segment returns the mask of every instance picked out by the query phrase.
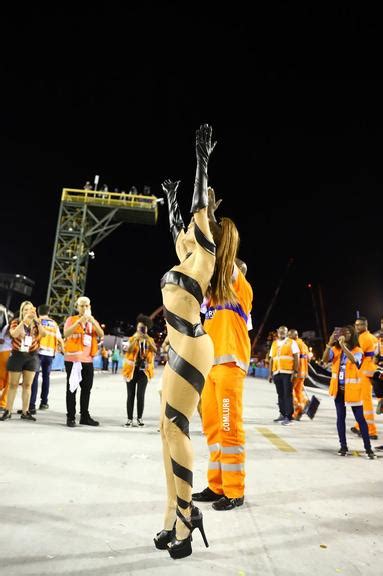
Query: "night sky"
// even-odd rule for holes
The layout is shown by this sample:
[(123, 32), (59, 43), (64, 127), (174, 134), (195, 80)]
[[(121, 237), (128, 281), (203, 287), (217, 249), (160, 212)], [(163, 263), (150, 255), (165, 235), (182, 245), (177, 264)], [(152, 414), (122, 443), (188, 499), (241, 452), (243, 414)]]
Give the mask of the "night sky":
[[(354, 321), (357, 310), (368, 317), (374, 331), (383, 312), (382, 250), (378, 174), (381, 151), (381, 104), (378, 99), (381, 70), (379, 19), (373, 9), (357, 3), (305, 3), (281, 2), (253, 3), (253, 15), (238, 2), (223, 10), (222, 3), (210, 2), (208, 12), (200, 3), (140, 2), (136, 9), (108, 3), (104, 10), (84, 12), (66, 5), (47, 14), (10, 12), (2, 21), (9, 38), (2, 61), (3, 107), (1, 138), (3, 154), (0, 272), (24, 274), (37, 282), (31, 300), (37, 305), (45, 301), (62, 187), (80, 188), (97, 173), (110, 190), (150, 185), (152, 193), (161, 196), (161, 183), (165, 178), (181, 179), (180, 200), (184, 218), (188, 222), (195, 168), (194, 133), (200, 123), (211, 123), (217, 143), (209, 168), (210, 182), (223, 202), (216, 216), (229, 216), (237, 223), (241, 237), (240, 257), (248, 263), (248, 278), (254, 289), (253, 318), (254, 336), (283, 277), (280, 292), (266, 324), (264, 332), (282, 324), (302, 330), (317, 330), (311, 291), (321, 285), (328, 328)], [(117, 320), (133, 322), (140, 311), (149, 314), (161, 305), (160, 278), (177, 261), (168, 227), (167, 207), (160, 206), (157, 226), (123, 225), (95, 248), (96, 258), (89, 265), (86, 294), (91, 298), (94, 316), (109, 327)], [(285, 275), (289, 258), (295, 260)], [(14, 297), (13, 308), (21, 301)]]

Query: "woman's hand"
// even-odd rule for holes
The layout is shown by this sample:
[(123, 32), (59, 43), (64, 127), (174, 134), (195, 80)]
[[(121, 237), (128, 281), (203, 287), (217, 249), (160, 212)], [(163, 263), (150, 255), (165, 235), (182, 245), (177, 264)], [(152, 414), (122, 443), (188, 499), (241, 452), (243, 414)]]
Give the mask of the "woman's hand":
[(342, 335), (338, 337), (338, 342), (341, 347), (344, 347), (345, 345), (345, 337), (346, 336)]
[(180, 183), (180, 180), (174, 182), (169, 179), (166, 179), (162, 184), (162, 188), (166, 196), (176, 197), (178, 187)]
[(24, 316), (24, 320), (28, 320), (31, 321), (36, 320), (37, 316), (36, 311), (36, 309), (31, 309), (30, 312), (29, 312)]
[(210, 156), (216, 145), (216, 142), (211, 143), (212, 131), (212, 127), (206, 124), (201, 126), (196, 132), (196, 152), (197, 162), (207, 165)]
[(328, 345), (333, 346), (336, 341), (338, 341), (338, 338), (335, 332), (335, 331), (331, 334)]
[(220, 199), (216, 201), (215, 196), (215, 192), (213, 188), (209, 187), (208, 188), (208, 219), (213, 222), (216, 222), (215, 213), (219, 206), (222, 201), (222, 199)]

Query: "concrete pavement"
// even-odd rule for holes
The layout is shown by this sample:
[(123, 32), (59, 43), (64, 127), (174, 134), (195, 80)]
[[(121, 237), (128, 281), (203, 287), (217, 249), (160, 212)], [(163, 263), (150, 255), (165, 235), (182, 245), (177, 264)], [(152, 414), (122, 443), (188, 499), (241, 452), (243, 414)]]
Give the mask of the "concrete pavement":
[[(1, 467), (0, 472), (1, 507), (0, 574), (6, 576), (39, 576), (55, 574), (61, 576), (194, 575), (203, 576), (214, 572), (220, 576), (271, 576), (322, 575), (369, 576), (382, 574), (383, 535), (383, 457), (373, 461), (365, 459), (361, 440), (348, 431), (353, 422), (351, 411), (347, 421), (349, 445), (355, 455), (345, 458), (337, 457), (338, 444), (333, 403), (324, 391), (313, 391), (322, 401), (314, 421), (305, 417), (287, 428), (273, 422), (277, 414), (275, 388), (265, 380), (247, 378), (245, 390), (245, 427), (247, 436), (246, 499), (244, 506), (229, 512), (216, 512), (207, 504), (197, 504), (203, 510), (205, 529), (210, 546), (206, 550), (199, 533), (194, 532), (192, 557), (174, 561), (167, 552), (154, 549), (153, 537), (162, 527), (165, 492), (160, 436), (158, 432), (159, 400), (156, 384), (163, 371), (160, 367), (147, 389), (143, 428), (126, 429), (126, 387), (120, 375), (96, 374), (91, 399), (91, 415), (102, 423), (99, 429), (81, 426), (71, 429), (65, 426), (65, 377), (61, 374), (53, 374), (48, 411), (37, 411), (37, 423), (22, 421), (15, 413), (10, 421), (0, 422)], [(194, 486), (197, 491), (206, 486), (207, 450), (197, 413), (191, 424), (191, 435), (195, 453)], [(381, 438), (373, 444), (383, 444), (383, 417), (377, 417)], [(20, 390), (13, 410), (22, 407)]]

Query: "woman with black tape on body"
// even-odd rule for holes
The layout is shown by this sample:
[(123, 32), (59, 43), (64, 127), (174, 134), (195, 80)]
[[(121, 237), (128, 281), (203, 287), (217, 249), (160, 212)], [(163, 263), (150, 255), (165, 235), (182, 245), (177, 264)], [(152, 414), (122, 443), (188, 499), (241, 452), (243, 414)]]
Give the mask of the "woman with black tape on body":
[(167, 503), (164, 521), (164, 529), (153, 539), (157, 548), (168, 550), (172, 558), (181, 558), (192, 554), (191, 533), (196, 527), (200, 530), (206, 546), (208, 545), (203, 529), (202, 514), (193, 504), (191, 500), (193, 477), (193, 455), (189, 432), (189, 422), (195, 411), (207, 376), (213, 363), (213, 345), (210, 337), (205, 332), (200, 321), (200, 307), (214, 271), (215, 261), (215, 247), (209, 225), (207, 213), (208, 199), (208, 162), (215, 145), (211, 143), (212, 128), (203, 124), (196, 133), (196, 146), (197, 166), (191, 210), (193, 216), (186, 232), (177, 201), (177, 190), (179, 183), (166, 180), (162, 186), (168, 201), (170, 227), (180, 263), (165, 274), (161, 282), (165, 317), (170, 345), (168, 353), (168, 361), (164, 370), (163, 379), (161, 413), (161, 432), (167, 487)]

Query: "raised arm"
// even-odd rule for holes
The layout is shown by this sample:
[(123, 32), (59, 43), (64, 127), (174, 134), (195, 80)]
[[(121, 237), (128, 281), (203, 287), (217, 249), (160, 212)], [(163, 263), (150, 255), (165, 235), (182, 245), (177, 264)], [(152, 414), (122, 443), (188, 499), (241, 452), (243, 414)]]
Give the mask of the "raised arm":
[(176, 181), (174, 182), (169, 179), (162, 182), (162, 188), (167, 198), (168, 204), (169, 218), (170, 230), (172, 234), (177, 254), (180, 260), (182, 260), (185, 252), (183, 245), (184, 228), (185, 228), (181, 213), (177, 199), (177, 192), (180, 181)]
[(212, 132), (212, 128), (206, 124), (201, 126), (196, 133), (196, 153), (197, 163), (194, 188), (191, 211), (194, 215), (195, 222), (205, 236), (211, 239), (212, 237), (209, 226), (207, 213), (208, 201), (208, 165), (210, 156), (216, 144), (211, 142)]

